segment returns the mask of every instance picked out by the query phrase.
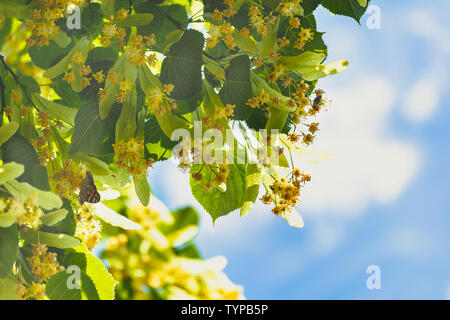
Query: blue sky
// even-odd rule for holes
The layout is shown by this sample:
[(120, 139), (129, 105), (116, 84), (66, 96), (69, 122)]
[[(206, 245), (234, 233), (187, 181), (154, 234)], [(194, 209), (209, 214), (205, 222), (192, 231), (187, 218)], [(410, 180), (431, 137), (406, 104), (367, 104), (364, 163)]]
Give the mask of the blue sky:
[[(244, 219), (236, 212), (218, 220), (213, 228), (210, 218), (203, 213), (201, 229), (196, 240), (205, 258), (223, 255), (229, 260), (225, 271), (232, 281), (243, 286), (246, 299), (450, 299), (450, 164), (450, 111), (449, 107), (450, 25), (447, 15), (450, 10), (449, 1), (404, 1), (373, 0), (371, 4), (379, 6), (381, 13), (381, 30), (368, 30), (366, 23), (368, 15), (363, 17), (360, 25), (348, 18), (331, 15), (322, 8), (317, 11), (319, 30), (326, 31), (325, 40), (329, 47), (329, 61), (347, 59), (351, 62), (346, 72), (322, 80), (319, 84), (332, 100), (329, 110), (320, 117), (321, 128), (315, 145), (310, 151), (312, 155), (330, 154), (319, 162), (298, 156), (298, 165), (313, 175), (313, 181), (307, 186), (298, 209), (305, 221), (304, 229), (295, 229), (270, 213), (270, 208), (259, 205)], [(168, 161), (155, 167), (150, 176), (152, 191), (172, 209), (188, 204), (201, 208), (190, 194), (187, 175), (177, 172), (175, 163)], [(381, 290), (369, 290), (366, 286), (366, 268), (377, 264), (381, 270)]]

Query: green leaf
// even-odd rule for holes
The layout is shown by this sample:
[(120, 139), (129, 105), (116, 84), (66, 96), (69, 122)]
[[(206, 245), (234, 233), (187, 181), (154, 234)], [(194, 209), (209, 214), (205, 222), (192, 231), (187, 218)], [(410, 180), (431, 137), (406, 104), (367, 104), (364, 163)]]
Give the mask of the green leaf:
[(304, 14), (305, 16), (311, 14), (317, 8), (321, 1), (322, 0), (303, 0), (301, 4), (301, 5), (304, 10)]
[(135, 188), (136, 193), (143, 206), (147, 206), (149, 204), (150, 198), (150, 187), (148, 182), (146, 173), (144, 172), (143, 174), (139, 175), (133, 175), (133, 177)]
[(170, 47), (173, 44), (179, 41), (184, 33), (184, 31), (182, 30), (176, 30), (167, 34), (164, 41), (163, 45), (164, 47), (164, 51), (167, 51)]
[[(46, 287), (46, 295), (52, 300), (99, 300), (99, 296), (93, 280), (81, 269), (85, 270), (85, 261), (82, 267), (77, 264), (73, 264), (69, 265), (69, 268), (54, 275), (48, 280)], [(80, 254), (84, 260), (86, 260), (84, 254)], [(75, 268), (71, 270), (70, 266), (77, 267), (80, 269)], [(72, 286), (78, 285), (79, 289), (75, 287), (68, 288)]]
[[(61, 59), (54, 65), (49, 64), (43, 69), (47, 69), (43, 76), (52, 79), (63, 73), (68, 70), (68, 65), (71, 64), (73, 68), (77, 67), (71, 60), (74, 54), (77, 52), (81, 53), (85, 58), (87, 57), (88, 49), (90, 42), (85, 36), (78, 41), (68, 53), (68, 54)], [(32, 47), (28, 50), (30, 50), (35, 47)], [(80, 78), (75, 80), (81, 80)], [(78, 92), (80, 91), (75, 90)]]
[(278, 36), (286, 36), (290, 43), (288, 46), (280, 49), (279, 52), (281, 56), (296, 56), (306, 51), (311, 51), (319, 53), (323, 53), (327, 54), (327, 47), (323, 40), (323, 33), (317, 31), (317, 23), (313, 14), (308, 14), (303, 17), (300, 21), (300, 27), (306, 29), (308, 28), (312, 30), (313, 34), (313, 39), (307, 42), (305, 46), (300, 50), (293, 47), (298, 37), (298, 29), (292, 29), (289, 23), (289, 19), (287, 18), (281, 19), (278, 32)]
[[(79, 38), (83, 36), (87, 36), (91, 39), (96, 39), (97, 35), (99, 35), (103, 26), (104, 22), (102, 13), (103, 5), (106, 1), (102, 1), (102, 5), (99, 3), (88, 2), (90, 3), (86, 6), (81, 6), (81, 28), (68, 29), (67, 24), (67, 19), (70, 15), (66, 15), (66, 18), (59, 19), (55, 21), (55, 24), (71, 38)], [(110, 14), (104, 17), (110, 17)], [(111, 14), (114, 15), (115, 13)]]
[[(28, 53), (33, 63), (38, 67), (44, 69), (48, 69), (63, 58), (70, 50), (71, 45), (65, 48), (62, 48), (56, 44), (56, 42), (52, 40), (48, 46), (36, 46), (28, 47)], [(64, 72), (63, 69), (60, 73)]]
[(178, 256), (196, 259), (202, 259), (201, 255), (194, 243), (190, 243), (189, 245), (185, 246), (184, 245), (181, 249), (177, 249), (177, 247), (175, 250)]
[(202, 97), (201, 93), (199, 93), (193, 97), (189, 99), (183, 100), (176, 100), (177, 108), (174, 112), (174, 113), (178, 115), (182, 115), (193, 112), (194, 111), (201, 105), (203, 97)]
[(175, 85), (172, 95), (173, 98), (182, 100), (191, 98), (200, 92), (202, 83), (201, 68), (203, 63), (202, 56), (204, 41), (204, 37), (202, 33), (194, 30), (186, 30), (180, 40), (171, 46), (162, 64), (161, 71), (161, 82), (164, 84), (171, 84)]
[(40, 93), (40, 86), (37, 82), (33, 77), (23, 75), (19, 77), (19, 82), (24, 86), (25, 86), (28, 91), (32, 93)]
[[(114, 300), (115, 296), (114, 289), (117, 283), (117, 282), (107, 270), (101, 261), (87, 250), (84, 245), (78, 247), (74, 249), (76, 252), (84, 254), (84, 266), (82, 267), (80, 261), (78, 265), (83, 269), (83, 270), (92, 280), (98, 293), (100, 300)], [(71, 261), (77, 265), (76, 261)]]
[(7, 228), (16, 223), (16, 219), (13, 213), (3, 213), (1, 214), (0, 215), (0, 227), (3, 228)]
[(81, 290), (75, 288), (69, 289), (67, 285), (68, 281), (71, 282), (69, 278), (73, 276), (65, 271), (61, 271), (49, 278), (46, 284), (46, 295), (52, 300), (81, 300)]
[(41, 217), (40, 219), (43, 224), (47, 226), (52, 226), (60, 222), (67, 216), (68, 212), (66, 209), (60, 209), (46, 214), (42, 216)]
[(22, 175), (24, 171), (24, 166), (20, 164), (13, 162), (9, 162), (4, 164), (0, 168), (0, 184), (3, 184), (8, 181), (16, 178)]
[(16, 133), (19, 128), (19, 123), (13, 121), (13, 122), (6, 124), (0, 127), (0, 146), (7, 141)]
[(270, 103), (266, 103), (270, 106), (276, 109), (283, 111), (294, 111), (296, 108), (290, 109), (286, 106), (287, 99), (289, 101), (289, 97), (284, 96), (282, 93), (274, 89), (267, 83), (265, 79), (262, 78), (254, 72), (252, 70), (250, 74), (251, 79), (252, 89), (252, 96), (257, 96), (263, 91), (268, 94), (271, 99), (275, 97), (279, 97), (281, 101), (280, 105), (275, 106)]
[(165, 160), (171, 157), (171, 151), (177, 143), (176, 141), (171, 141), (161, 128), (155, 116), (151, 116), (150, 118), (145, 121), (144, 134), (144, 142), (146, 150), (146, 158), (152, 157), (151, 158), (156, 161), (161, 160)]
[(36, 152), (30, 142), (22, 136), (20, 134), (16, 133), (6, 142), (1, 146), (2, 154), (2, 158), (5, 163), (10, 162), (14, 162), (19, 163), (24, 165), (25, 169), (25, 174), (21, 178), (27, 178), (23, 180), (30, 181), (31, 179), (31, 170), (37, 165), (39, 165), (39, 160), (38, 160)]
[(111, 174), (111, 172), (109, 169), (108, 164), (107, 164), (103, 161), (97, 158), (89, 156), (87, 154), (80, 152), (79, 152), (72, 155), (71, 158), (77, 161), (80, 161), (86, 164), (90, 172), (91, 171), (94, 175), (105, 176)]
[(31, 7), (30, 5), (23, 5), (19, 3), (13, 3), (7, 2), (3, 1), (5, 2), (0, 2), (0, 16), (7, 17), (13, 17), (17, 19), (29, 18), (30, 17)]
[(230, 175), (227, 180), (226, 185), (226, 191), (222, 191), (217, 188), (210, 192), (205, 188), (205, 182), (208, 181), (210, 176), (214, 175), (207, 166), (203, 166), (200, 164), (194, 164), (191, 169), (191, 172), (200, 172), (200, 167), (203, 175), (203, 180), (197, 181), (190, 176), (190, 183), (192, 194), (205, 210), (210, 214), (214, 221), (218, 218), (227, 214), (241, 207), (242, 206), (245, 187), (245, 165), (233, 164), (230, 168)]
[(48, 246), (63, 249), (70, 248), (74, 248), (80, 245), (81, 241), (74, 237), (70, 236), (66, 234), (57, 234), (45, 232), (37, 231), (33, 229), (29, 229), (29, 230), (22, 234), (23, 238), (27, 241), (31, 243), (38, 243), (45, 244)]
[(159, 227), (160, 231), (166, 234), (167, 238), (172, 244), (173, 246), (177, 247), (186, 243), (193, 239), (198, 232), (199, 216), (196, 210), (192, 207), (186, 207), (177, 210), (171, 213), (173, 215), (175, 223), (171, 225), (162, 225)]
[(148, 93), (151, 89), (157, 87), (162, 88), (162, 84), (160, 80), (154, 75), (153, 74), (147, 64), (143, 66), (139, 66), (138, 69), (138, 75), (140, 83), (140, 85), (144, 93)]
[(126, 230), (137, 230), (141, 229), (141, 226), (131, 220), (100, 203), (96, 205), (95, 215), (101, 219), (105, 222), (114, 226), (119, 227)]
[(0, 278), (4, 278), (11, 273), (14, 262), (16, 258), (19, 242), (19, 234), (17, 225), (13, 225), (7, 228), (0, 228)]
[(243, 50), (247, 53), (252, 56), (256, 55), (257, 50), (257, 46), (255, 41), (252, 38), (248, 37), (242, 37), (242, 35), (238, 32), (232, 35), (238, 47)]
[(32, 99), (36, 106), (42, 111), (47, 111), (50, 117), (56, 119), (61, 120), (73, 126), (74, 125), (75, 117), (77, 113), (78, 109), (68, 107), (60, 104), (53, 101), (50, 101), (42, 97), (37, 93), (32, 93)]
[(118, 118), (120, 105), (116, 104), (111, 110), (111, 114), (107, 119), (103, 120), (100, 119), (99, 108), (97, 103), (93, 101), (88, 101), (85, 105), (80, 108), (75, 119), (75, 125), (72, 137), (69, 155), (81, 152), (88, 154), (100, 156), (113, 152), (112, 144), (114, 143), (115, 125)]
[(46, 210), (59, 209), (62, 205), (62, 201), (59, 196), (52, 192), (40, 190), (25, 182), (19, 182), (15, 180), (11, 180), (7, 182), (6, 181), (5, 186), (9, 193), (15, 197), (19, 198), (21, 201), (25, 201), (29, 197), (36, 195), (38, 199), (39, 206)]
[(59, 102), (66, 106), (79, 107), (82, 102), (80, 94), (74, 91), (73, 90), (70, 84), (63, 80), (64, 75), (60, 75), (53, 79), (50, 85), (55, 91), (61, 99)]
[(68, 212), (64, 219), (57, 224), (53, 226), (49, 227), (47, 227), (45, 231), (47, 231), (57, 233), (64, 233), (70, 235), (75, 235), (76, 225), (74, 214), (70, 201), (66, 199), (63, 199), (63, 204), (62, 209), (64, 209)]
[(0, 279), (0, 300), (17, 300), (18, 298), (16, 291), (16, 288), (18, 285), (17, 281), (11, 276), (6, 278)]
[(203, 80), (202, 91), (203, 101), (204, 99), (203, 106), (204, 110), (205, 108), (205, 112), (208, 117), (213, 118), (215, 113), (215, 109), (218, 108), (223, 108), (224, 106), (222, 101), (220, 97), (215, 91), (213, 87), (211, 86), (207, 80)]
[(234, 118), (240, 120), (246, 120), (251, 112), (251, 108), (245, 104), (252, 96), (250, 77), (250, 61), (248, 55), (243, 55), (232, 59), (230, 62), (229, 66), (226, 70), (226, 78), (220, 95), (224, 104), (235, 105), (234, 114)]
[(171, 138), (173, 132), (177, 129), (189, 129), (189, 123), (185, 120), (184, 119), (173, 114), (169, 112), (167, 112), (162, 115), (157, 115), (156, 118), (161, 128), (166, 135), (167, 137)]
[(215, 79), (222, 81), (225, 81), (225, 72), (221, 65), (217, 62), (214, 60), (209, 58), (205, 55), (203, 55), (203, 59), (205, 66), (206, 69), (213, 75)]
[(50, 127), (52, 134), (52, 139), (56, 146), (58, 150), (59, 151), (60, 151), (63, 156), (63, 158), (66, 158), (69, 150), (70, 148), (70, 143), (63, 139), (59, 131), (56, 126), (52, 125)]
[(120, 82), (125, 79), (131, 83), (135, 82), (137, 75), (137, 70), (136, 66), (130, 63), (128, 59), (130, 54), (124, 53), (116, 62), (113, 66), (108, 73), (108, 75), (114, 72), (119, 75), (119, 79), (114, 83), (111, 82), (108, 77), (106, 78), (105, 87), (104, 89), (107, 96), (100, 100), (99, 105), (99, 110), (101, 119), (103, 120), (107, 118), (111, 109), (113, 105), (116, 100), (116, 95), (118, 91)]
[(240, 212), (241, 216), (246, 216), (251, 210), (258, 196), (261, 183), (261, 170), (258, 164), (249, 163), (246, 168), (245, 185), (245, 189), (243, 203)]
[(6, 18), (3, 23), (2, 29), (1, 27), (0, 30), (0, 46), (3, 46), (5, 38), (10, 34), (12, 25), (12, 18)]
[(268, 56), (275, 48), (275, 47), (277, 43), (278, 22), (275, 24), (267, 23), (267, 33), (264, 37), (262, 41), (257, 43), (257, 51), (259, 52), (259, 56), (264, 57)]
[(335, 74), (341, 72), (347, 68), (348, 64), (348, 60), (343, 60), (327, 64), (321, 64), (327, 55), (322, 53), (308, 52), (301, 53), (301, 55), (289, 57), (281, 57), (280, 60), (290, 70), (298, 72), (305, 80), (309, 81), (313, 81), (326, 76)]
[(60, 30), (59, 31), (54, 39), (53, 39), (58, 46), (62, 48), (66, 48), (71, 42), (72, 41), (71, 39), (64, 31)]
[(274, 108), (270, 108), (271, 115), (266, 124), (266, 125), (265, 129), (269, 132), (271, 132), (271, 130), (277, 130), (281, 131), (283, 129), (288, 118), (288, 114), (290, 114), (286, 111), (284, 111)]
[[(189, 123), (182, 118), (177, 116), (170, 112), (167, 112), (162, 115), (157, 115), (155, 116), (159, 125), (159, 126), (169, 139), (171, 136), (173, 131), (179, 128), (189, 128)], [(140, 66), (138, 69), (138, 74), (141, 87), (144, 92), (149, 92), (152, 88), (157, 87), (162, 88), (162, 84), (156, 76), (154, 76), (148, 66)]]
[(360, 6), (362, 7), (366, 7), (368, 2), (368, 0), (357, 0)]
[(134, 137), (135, 135), (137, 125), (136, 121), (137, 101), (137, 96), (136, 89), (133, 89), (128, 95), (124, 104), (123, 105), (121, 113), (118, 120), (116, 124), (115, 139), (116, 143), (122, 140), (126, 141)]
[(369, 1), (353, 0), (323, 0), (321, 4), (331, 12), (338, 15), (343, 15), (354, 18), (359, 24), (361, 18), (365, 12)]
[(24, 165), (25, 172), (17, 179), (20, 181), (27, 182), (43, 190), (50, 190), (47, 175), (46, 168), (40, 165), (36, 152), (31, 144), (28, 140), (18, 133), (17, 133), (1, 146), (3, 163), (14, 162)]
[(290, 226), (298, 228), (303, 228), (304, 224), (303, 220), (301, 216), (296, 210), (297, 209), (292, 209), (291, 211), (283, 213), (282, 216), (289, 224)]
[(165, 50), (167, 45), (170, 44), (170, 39), (173, 35), (173, 33), (178, 31), (178, 26), (166, 16), (169, 15), (175, 21), (176, 21), (182, 25), (186, 24), (188, 17), (185, 6), (176, 4), (170, 5), (159, 5), (148, 2), (144, 2), (134, 6), (135, 11), (138, 13), (149, 13), (153, 15), (153, 19), (149, 24), (140, 26), (137, 27), (137, 33), (143, 35), (149, 35), (153, 33), (156, 35), (156, 41), (155, 50), (163, 53)]
[(148, 25), (153, 19), (153, 15), (149, 13), (137, 13), (128, 16), (124, 19), (116, 21), (116, 25), (120, 27), (126, 27), (139, 26)]

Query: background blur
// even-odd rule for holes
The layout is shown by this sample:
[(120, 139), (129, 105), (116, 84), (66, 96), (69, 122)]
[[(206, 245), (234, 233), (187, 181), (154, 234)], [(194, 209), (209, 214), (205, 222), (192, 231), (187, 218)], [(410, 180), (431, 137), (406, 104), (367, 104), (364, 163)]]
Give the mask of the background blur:
[[(313, 147), (315, 151), (328, 153), (333, 156), (316, 163), (299, 158), (299, 166), (314, 178), (306, 187), (298, 210), (304, 215), (305, 227), (301, 230), (290, 227), (285, 220), (271, 214), (269, 206), (258, 205), (246, 218), (240, 218), (238, 211), (219, 219), (213, 228), (211, 219), (190, 194), (188, 175), (179, 172), (171, 161), (157, 165), (149, 177), (153, 192), (172, 209), (191, 203), (203, 213), (201, 228), (197, 241), (205, 258), (224, 254), (228, 259), (227, 274), (233, 282), (244, 286), (247, 299), (450, 299), (450, 132), (449, 86), (450, 56), (450, 2), (443, 0), (428, 1), (410, 0), (374, 0), (370, 2), (381, 9), (381, 30), (370, 30), (367, 26), (368, 12), (361, 20), (361, 27), (351, 18), (330, 15), (324, 8), (317, 9), (319, 30), (328, 32), (323, 36), (329, 48), (328, 62), (347, 58), (351, 64), (345, 72), (319, 81), (319, 87), (324, 89), (331, 101), (329, 111), (320, 116), (320, 131)], [(367, 269), (372, 264), (381, 268), (381, 290), (370, 290), (366, 287)]]

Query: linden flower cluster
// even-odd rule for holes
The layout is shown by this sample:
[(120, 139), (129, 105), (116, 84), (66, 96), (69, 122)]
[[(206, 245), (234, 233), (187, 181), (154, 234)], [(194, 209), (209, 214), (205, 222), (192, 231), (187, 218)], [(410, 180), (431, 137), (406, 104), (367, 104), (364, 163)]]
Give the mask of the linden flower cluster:
[(123, 103), (125, 102), (128, 95), (132, 90), (134, 86), (134, 84), (130, 81), (126, 79), (120, 82), (119, 83), (119, 87), (118, 91), (116, 95), (116, 102)]
[(75, 201), (77, 197), (76, 192), (81, 184), (86, 172), (86, 169), (84, 165), (80, 163), (76, 164), (70, 159), (66, 159), (63, 164), (63, 168), (59, 171), (54, 173), (50, 180), (52, 187), (55, 192), (62, 197), (70, 200)]
[(270, 118), (270, 109), (266, 104), (266, 103), (270, 103), (276, 106), (280, 104), (281, 103), (281, 99), (280, 98), (276, 96), (271, 99), (269, 95), (266, 93), (264, 89), (262, 89), (259, 95), (255, 97), (250, 98), (246, 103), (246, 105), (247, 105), (254, 109), (255, 108), (262, 108), (264, 112), (266, 118)]
[(169, 97), (174, 89), (174, 85), (170, 84), (166, 84), (162, 86), (164, 88), (154, 87), (146, 93), (147, 100), (145, 104), (151, 111), (155, 113), (155, 115), (160, 116), (164, 115), (166, 112), (170, 112), (177, 109), (178, 107), (175, 100)]
[[(102, 69), (93, 74), (90, 66), (85, 64), (86, 59), (81, 52), (77, 51), (73, 55), (71, 60), (74, 64), (79, 66), (79, 72), (81, 76), (80, 83), (83, 89), (91, 85), (92, 78), (89, 76), (91, 76), (95, 79), (97, 83), (101, 83), (105, 81), (105, 76)], [(67, 69), (64, 75), (63, 80), (70, 84), (72, 84), (76, 79), (75, 71), (71, 68), (73, 68), (72, 64), (68, 64)]]
[[(121, 81), (120, 80), (116, 96), (116, 102), (123, 103), (125, 102), (128, 95), (133, 89), (135, 85), (130, 81), (125, 79)], [(113, 85), (117, 83), (118, 80), (119, 82), (120, 77), (118, 73), (113, 71), (112, 72), (108, 72), (107, 80), (109, 80)], [(100, 100), (104, 99), (107, 95), (106, 91), (102, 88), (100, 88), (98, 94)]]
[(269, 205), (273, 202), (276, 205), (272, 208), (272, 212), (277, 215), (284, 214), (292, 210), (296, 205), (298, 201), (300, 194), (300, 189), (306, 182), (311, 180), (310, 176), (301, 172), (298, 168), (294, 168), (291, 173), (291, 176), (289, 180), (285, 178), (274, 179), (273, 185), (270, 185), (270, 191), (268, 190), (264, 196), (260, 199), (263, 203)]
[(10, 97), (9, 101), (11, 105), (4, 108), (5, 115), (10, 119), (13, 115), (17, 115), (21, 118), (25, 118), (30, 112), (30, 108), (25, 106), (21, 106), (22, 96), (22, 92), (20, 88), (16, 89), (12, 89), (10, 93)]
[(45, 287), (43, 284), (39, 283), (32, 282), (32, 283), (28, 288), (26, 287), (21, 283), (16, 287), (16, 291), (18, 299), (21, 300), (35, 299), (36, 300), (46, 300), (48, 299), (45, 293)]
[(92, 251), (95, 247), (101, 240), (101, 225), (99, 221), (95, 218), (92, 205), (88, 203), (84, 203), (79, 210), (75, 215), (76, 225), (75, 237), (79, 238), (85, 244), (88, 249)]
[(207, 193), (211, 193), (215, 191), (217, 187), (225, 183), (230, 175), (231, 175), (230, 170), (230, 166), (226, 164), (212, 164), (214, 165), (203, 164), (207, 166), (209, 174), (208, 179), (204, 179), (204, 175), (201, 171), (195, 172), (191, 172), (192, 178), (197, 181), (203, 181), (203, 186)]
[(156, 55), (152, 54), (148, 56), (146, 54), (147, 50), (156, 43), (156, 38), (155, 34), (151, 34), (150, 36), (134, 35), (131, 37), (130, 44), (127, 48), (126, 52), (129, 54), (129, 59), (128, 57), (130, 63), (137, 66), (141, 65), (145, 65), (146, 62), (153, 66), (156, 61)]
[(12, 198), (4, 199), (0, 198), (0, 213), (8, 213), (12, 214), (15, 218), (18, 225), (34, 229), (38, 229), (40, 222), (40, 218), (43, 214), (42, 210), (38, 206), (38, 200), (36, 196), (28, 198), (23, 202), (16, 198)]
[(49, 142), (49, 138), (52, 136), (52, 132), (50, 128), (50, 123), (47, 111), (43, 110), (38, 112), (37, 117), (38, 115), (37, 123), (40, 127), (40, 130), (38, 132), (38, 137), (35, 139), (31, 139), (31, 143), (37, 152), (39, 160), (42, 166), (47, 166), (48, 162), (54, 159), (55, 155), (51, 149)]
[(206, 48), (212, 48), (216, 46), (221, 39), (230, 50), (234, 50), (236, 46), (236, 43), (233, 37), (233, 35), (236, 31), (234, 27), (226, 20), (233, 17), (237, 12), (234, 8), (236, 0), (225, 0), (224, 3), (227, 7), (224, 11), (220, 11), (216, 8), (211, 15), (212, 19), (219, 25), (211, 25), (208, 31), (210, 37), (206, 39)]
[(34, 254), (26, 260), (30, 263), (31, 272), (39, 284), (47, 281), (50, 277), (60, 271), (64, 270), (64, 267), (59, 265), (57, 258), (57, 254), (53, 252), (47, 252), (47, 246), (44, 244), (34, 244), (32, 252)]
[(27, 45), (30, 47), (35, 45), (40, 46), (47, 46), (52, 39), (55, 38), (59, 30), (59, 27), (55, 25), (55, 20), (62, 18), (66, 9), (70, 4), (77, 5), (82, 2), (79, 0), (34, 0), (36, 8), (31, 11), (31, 19), (26, 22), (28, 30), (31, 30), (31, 37), (27, 39)]
[(202, 121), (202, 125), (206, 128), (212, 128), (217, 129), (221, 131), (225, 131), (225, 125), (229, 123), (229, 117), (233, 116), (236, 105), (233, 105), (227, 104), (224, 106), (219, 106), (215, 105), (214, 109), (214, 113), (212, 117), (205, 116), (200, 119)]
[(179, 255), (170, 244), (172, 239), (163, 233), (164, 225), (169, 225), (173, 218), (166, 208), (158, 208), (128, 205), (128, 215), (130, 219), (139, 223), (143, 228), (138, 231), (132, 231), (109, 238), (107, 247), (102, 256), (110, 265), (109, 270), (121, 284), (128, 283), (127, 287), (121, 287), (118, 291), (122, 298), (129, 299), (171, 299), (183, 298), (194, 299), (237, 299), (242, 298), (242, 288), (232, 283), (221, 270), (221, 267), (217, 267), (210, 261), (184, 257)]
[(134, 176), (138, 176), (144, 174), (148, 168), (153, 164), (151, 159), (146, 160), (143, 155), (144, 141), (138, 139), (132, 138), (128, 140), (122, 140), (113, 145), (114, 150), (116, 157), (116, 163), (119, 168), (126, 168), (130, 174)]
[[(309, 85), (303, 81), (301, 81), (296, 91), (293, 95), (294, 99), (298, 103), (298, 107), (296, 111), (290, 114), (292, 121), (295, 126), (308, 117), (312, 117), (316, 115), (321, 111), (323, 107), (327, 100), (323, 96), (325, 92), (321, 89), (316, 89), (315, 94), (316, 96), (312, 103), (308, 97), (306, 97), (306, 93), (309, 89)], [(309, 145), (313, 142), (315, 133), (319, 130), (319, 123), (313, 122), (309, 124), (304, 123), (302, 124), (308, 128), (307, 132), (301, 132), (302, 138), (302, 143)], [(294, 132), (289, 135), (288, 139), (292, 142), (296, 144), (299, 140), (299, 136)], [(309, 106), (311, 107), (307, 110), (305, 108)]]
[(110, 17), (109, 22), (105, 23), (102, 29), (102, 34), (100, 40), (101, 46), (107, 47), (111, 45), (111, 39), (117, 39), (120, 47), (125, 45), (126, 29), (117, 26), (114, 22), (116, 20), (123, 20), (128, 16), (128, 12), (122, 8), (116, 13), (116, 17), (112, 16)]
[(278, 65), (274, 65), (274, 68), (272, 72), (267, 76), (267, 80), (272, 83), (274, 83), (285, 75), (286, 70), (286, 66), (285, 66), (282, 64), (276, 64)]

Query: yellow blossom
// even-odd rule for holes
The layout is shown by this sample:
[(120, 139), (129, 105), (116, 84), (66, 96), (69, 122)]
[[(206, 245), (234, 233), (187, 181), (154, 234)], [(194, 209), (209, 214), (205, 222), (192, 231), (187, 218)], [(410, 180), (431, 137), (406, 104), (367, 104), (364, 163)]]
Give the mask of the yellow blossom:
[(104, 82), (105, 78), (105, 76), (103, 72), (103, 70), (101, 70), (96, 73), (95, 73), (92, 75), (95, 80), (99, 83), (100, 83)]

